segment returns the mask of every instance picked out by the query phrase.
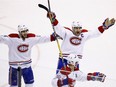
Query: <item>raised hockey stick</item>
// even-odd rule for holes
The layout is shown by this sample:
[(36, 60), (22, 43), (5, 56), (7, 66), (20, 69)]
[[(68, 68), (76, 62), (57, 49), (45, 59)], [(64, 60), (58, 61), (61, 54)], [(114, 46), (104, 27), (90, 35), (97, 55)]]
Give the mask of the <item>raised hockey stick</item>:
[[(39, 7), (47, 11), (47, 12), (51, 12), (50, 3), (50, 1), (48, 0), (48, 7), (50, 8), (48, 8), (45, 6), (41, 4), (38, 4)], [(59, 50), (60, 56), (62, 59), (62, 60), (64, 67), (66, 66), (64, 62), (64, 60), (62, 54), (62, 53), (59, 42), (57, 38), (57, 36), (56, 39), (57, 45)], [(55, 30), (53, 24), (52, 27), (55, 35), (56, 37), (56, 31)], [(52, 20), (50, 16), (50, 21), (52, 24)]]
[[(63, 59), (62, 53), (59, 42), (57, 38), (57, 36), (56, 39), (56, 40), (59, 51), (61, 59), (62, 58)], [(48, 0), (48, 8), (49, 12), (51, 12), (50, 1)], [(53, 30), (55, 34), (55, 37), (56, 35), (56, 32), (53, 25), (52, 26)], [(50, 14), (50, 20), (52, 24), (52, 19)]]
[[(59, 42), (57, 38), (57, 36), (56, 39), (57, 44), (59, 51), (61, 59), (62, 57), (63, 66), (66, 67), (65, 62), (64, 64), (64, 60), (62, 54), (62, 53)], [(50, 3), (50, 1), (48, 0), (48, 7), (50, 8), (48, 8), (45, 6), (41, 4), (38, 4), (39, 7), (47, 11), (47, 12), (51, 12)], [(53, 24), (52, 27), (55, 35), (56, 37), (56, 31), (55, 30)], [(50, 16), (50, 21), (52, 24), (52, 20)]]
[[(48, 1), (48, 7), (50, 8), (48, 8), (45, 6), (41, 4), (38, 4), (39, 7), (47, 11), (47, 12), (51, 12), (50, 4), (49, 0)], [(62, 51), (61, 51), (59, 42), (57, 38), (57, 36), (56, 39), (56, 40), (59, 51), (61, 58), (62, 56)], [(56, 30), (55, 32), (54, 26), (52, 26), (55, 36), (56, 36)], [(50, 20), (52, 24), (52, 20), (50, 16)]]
[[(64, 61), (64, 60), (60, 46), (59, 42), (57, 38), (57, 36), (56, 39), (56, 40), (60, 54), (61, 59), (62, 57), (62, 62), (65, 69), (66, 72), (66, 65)], [(48, 6), (49, 12), (51, 12), (50, 1), (48, 0)], [(55, 37), (56, 35), (56, 32), (53, 25), (52, 26), (53, 30), (55, 34)], [(50, 14), (50, 19), (52, 25), (52, 19)], [(68, 87), (72, 87), (69, 85), (68, 83)], [(68, 74), (67, 77), (68, 79)]]

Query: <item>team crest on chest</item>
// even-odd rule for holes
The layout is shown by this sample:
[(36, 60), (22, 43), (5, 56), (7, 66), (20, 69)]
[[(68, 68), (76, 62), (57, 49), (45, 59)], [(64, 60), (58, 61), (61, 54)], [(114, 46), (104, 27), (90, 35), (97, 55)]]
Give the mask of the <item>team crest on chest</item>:
[(18, 51), (23, 52), (29, 51), (28, 50), (29, 45), (25, 44), (22, 44), (18, 46)]
[(70, 39), (70, 43), (74, 45), (79, 45), (80, 44), (82, 39), (78, 37), (71, 37)]

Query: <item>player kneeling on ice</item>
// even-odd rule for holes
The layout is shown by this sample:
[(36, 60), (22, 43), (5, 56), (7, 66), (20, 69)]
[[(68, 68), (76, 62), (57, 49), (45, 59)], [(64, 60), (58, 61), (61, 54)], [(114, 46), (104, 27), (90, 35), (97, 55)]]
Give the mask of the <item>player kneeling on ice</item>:
[(79, 58), (77, 55), (71, 54), (66, 58), (67, 60), (67, 65), (61, 68), (58, 73), (57, 73), (55, 78), (53, 78), (52, 83), (53, 87), (74, 87), (77, 80), (78, 81), (97, 81), (104, 82), (106, 75), (105, 75), (102, 73), (98, 72), (90, 73), (86, 74), (79, 70), (79, 65), (78, 67), (80, 59)]
[(10, 65), (9, 72), (9, 83), (10, 87), (20, 87), (17, 85), (21, 85), (22, 84), (18, 84), (19, 80), (17, 73), (18, 74), (17, 70), (18, 72), (18, 67), (21, 67), (21, 75), (24, 79), (25, 87), (33, 87), (34, 79), (33, 72), (31, 66), (32, 59), (31, 58), (31, 48), (35, 45), (39, 43), (43, 43), (50, 42), (55, 40), (54, 34), (48, 35), (49, 36), (44, 36), (36, 35), (32, 33), (28, 33), (29, 30), (28, 29), (25, 25), (18, 25), (18, 32), (20, 33), (16, 34), (18, 33), (14, 33), (7, 35), (0, 35), (0, 43), (4, 43), (4, 44), (8, 45), (9, 49), (9, 67)]

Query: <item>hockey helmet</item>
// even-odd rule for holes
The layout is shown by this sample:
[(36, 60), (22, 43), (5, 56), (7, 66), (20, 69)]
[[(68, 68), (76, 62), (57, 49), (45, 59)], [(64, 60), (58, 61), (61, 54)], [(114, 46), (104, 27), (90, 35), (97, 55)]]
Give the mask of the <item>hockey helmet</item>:
[(79, 22), (73, 21), (72, 23), (72, 27), (77, 27), (81, 29), (82, 27), (81, 23)]
[(18, 31), (20, 32), (24, 31), (28, 31), (28, 28), (24, 25), (18, 25)]
[(69, 56), (65, 59), (67, 59), (67, 63), (70, 64), (75, 65), (73, 66), (77, 65), (80, 60), (78, 56), (74, 54), (69, 54), (71, 55), (67, 55)]

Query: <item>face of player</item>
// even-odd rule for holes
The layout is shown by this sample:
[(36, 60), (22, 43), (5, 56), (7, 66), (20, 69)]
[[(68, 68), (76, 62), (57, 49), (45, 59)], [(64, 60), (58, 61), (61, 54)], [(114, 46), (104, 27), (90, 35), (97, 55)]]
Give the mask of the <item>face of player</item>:
[(79, 62), (75, 62), (71, 61), (72, 62), (68, 62), (68, 65), (73, 68), (76, 68)]
[(68, 64), (68, 65), (72, 72), (73, 70), (74, 72), (75, 66), (71, 64)]
[(28, 30), (24, 30), (26, 31), (22, 31), (21, 30), (20, 35), (22, 38), (27, 38)]
[(78, 36), (82, 33), (81, 32), (82, 27), (72, 27), (73, 34), (77, 36)]
[(69, 68), (70, 66), (71, 71), (75, 71), (73, 70), (78, 67), (77, 66), (78, 63), (74, 65), (72, 64), (68, 64)]

